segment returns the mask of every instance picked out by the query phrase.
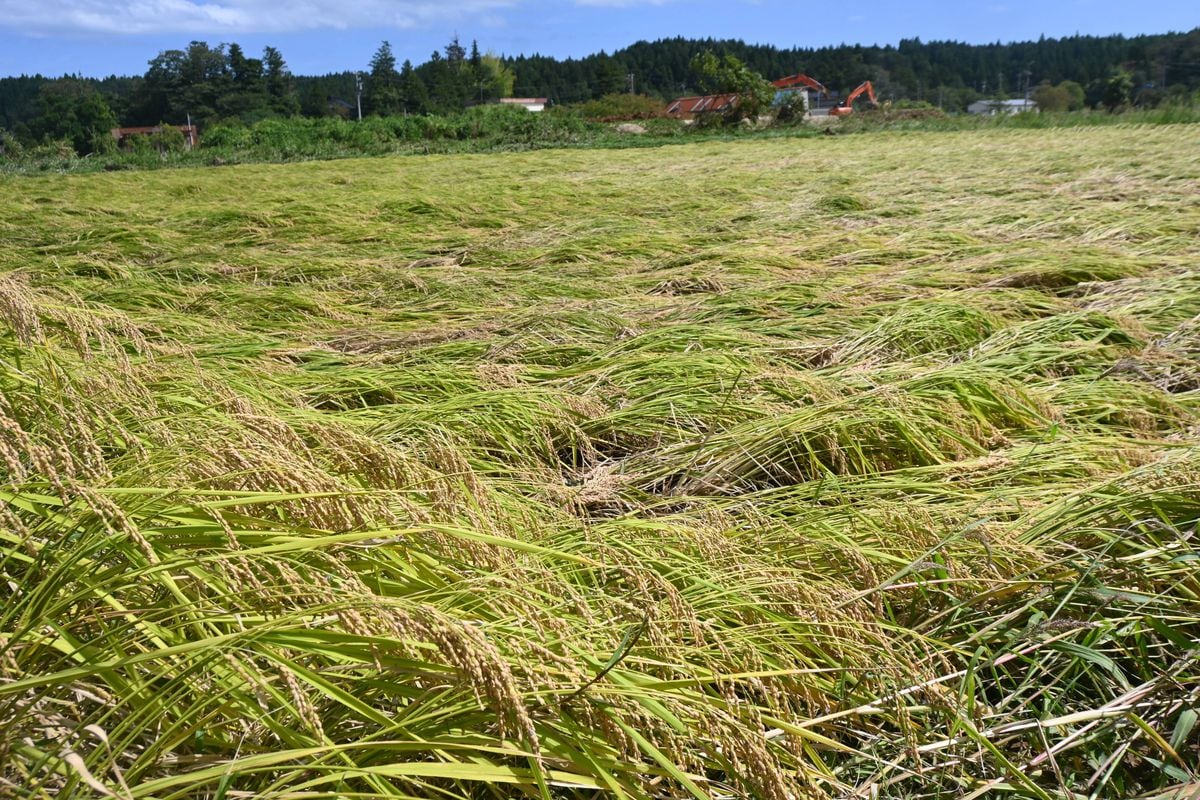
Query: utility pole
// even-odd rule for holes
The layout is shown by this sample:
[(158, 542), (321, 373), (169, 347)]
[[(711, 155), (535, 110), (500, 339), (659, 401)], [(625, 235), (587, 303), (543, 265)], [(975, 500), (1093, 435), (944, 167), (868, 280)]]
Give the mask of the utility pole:
[(357, 110), (357, 118), (360, 123), (362, 120), (362, 103), (361, 103), (363, 87), (363, 76), (361, 72), (356, 72), (355, 77), (356, 102)]
[(629, 94), (635, 94), (635, 74), (631, 72), (626, 75), (627, 81)]

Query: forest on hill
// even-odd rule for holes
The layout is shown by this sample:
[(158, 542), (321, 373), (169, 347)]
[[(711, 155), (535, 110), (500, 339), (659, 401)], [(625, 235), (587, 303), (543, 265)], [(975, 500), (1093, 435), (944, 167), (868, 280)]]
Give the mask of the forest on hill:
[(688, 66), (695, 53), (706, 49), (735, 56), (768, 79), (805, 71), (833, 90), (845, 91), (870, 78), (887, 99), (928, 101), (956, 111), (980, 96), (1015, 95), (1046, 81), (1055, 85), (1067, 79), (1095, 89), (1116, 70), (1127, 71), (1142, 103), (1151, 104), (1164, 100), (1173, 85), (1178, 92), (1200, 89), (1200, 27), (1188, 32), (1140, 36), (1080, 36), (1003, 44), (974, 45), (955, 42), (902, 39), (898, 45), (844, 45), (816, 48), (781, 48), (732, 40), (698, 40), (679, 38), (637, 43), (610, 55), (600, 54), (573, 61), (534, 56), (512, 59), (518, 94), (538, 92), (559, 102), (574, 102), (603, 94), (633, 75), (637, 90), (668, 98), (687, 93), (697, 88)]
[(78, 152), (86, 152), (115, 125), (183, 124), (188, 118), (202, 126), (231, 121), (250, 124), (274, 117), (357, 117), (360, 85), (362, 114), (371, 115), (447, 114), (510, 95), (547, 97), (555, 105), (578, 103), (625, 91), (666, 99), (700, 90), (690, 65), (695, 54), (705, 51), (735, 56), (759, 74), (771, 78), (804, 71), (840, 93), (870, 78), (883, 100), (925, 102), (954, 113), (980, 97), (1024, 96), (1042, 86), (1068, 86), (1076, 93), (1073, 105), (1154, 107), (1166, 103), (1193, 103), (1200, 88), (1200, 27), (1189, 32), (1134, 36), (1076, 36), (1017, 43), (975, 45), (945, 41), (901, 40), (898, 45), (844, 45), (816, 48), (782, 48), (730, 40), (676, 38), (635, 44), (612, 53), (602, 52), (578, 59), (558, 59), (541, 55), (499, 56), (455, 39), (420, 63), (400, 58), (385, 41), (364, 68), (320, 76), (293, 75), (279, 49), (268, 47), (256, 58), (234, 43), (214, 45), (200, 41), (155, 55), (144, 75), (100, 78), (25, 76), (0, 79), (0, 150), (6, 137), (24, 143), (70, 140)]

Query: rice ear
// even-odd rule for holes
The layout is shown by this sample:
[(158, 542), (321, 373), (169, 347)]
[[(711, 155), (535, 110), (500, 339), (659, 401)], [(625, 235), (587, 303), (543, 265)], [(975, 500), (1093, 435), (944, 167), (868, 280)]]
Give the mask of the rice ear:
[(1200, 172), (1200, 127), (1178, 125), (838, 136), (797, 137), (636, 149), (345, 161), (76, 176), (0, 176), (0, 669), (0, 795), (7, 797), (416, 797), (709, 798), (954, 797), (1000, 790), (1026, 797), (1154, 797), (1194, 779), (1200, 601), (1200, 327), (1194, 180)]

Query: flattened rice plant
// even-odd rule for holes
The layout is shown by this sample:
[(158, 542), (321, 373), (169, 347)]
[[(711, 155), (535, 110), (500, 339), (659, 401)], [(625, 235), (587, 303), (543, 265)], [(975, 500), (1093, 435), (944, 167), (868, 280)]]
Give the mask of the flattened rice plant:
[(411, 158), (78, 176), (0, 177), (0, 792), (16, 798), (766, 798), (878, 797), (1185, 798), (1200, 784), (1200, 282), (1199, 130), (1183, 125), (820, 137), (623, 151)]

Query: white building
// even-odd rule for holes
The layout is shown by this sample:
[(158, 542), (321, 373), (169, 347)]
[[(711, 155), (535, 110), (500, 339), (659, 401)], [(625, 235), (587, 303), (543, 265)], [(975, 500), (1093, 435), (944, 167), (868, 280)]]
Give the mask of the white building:
[(984, 115), (993, 116), (1005, 114), (1015, 114), (1025, 112), (1037, 112), (1037, 106), (1034, 101), (1026, 99), (996, 100), (980, 100), (970, 104), (967, 108), (968, 113), (976, 115)]
[(519, 105), (533, 112), (540, 112), (544, 110), (548, 102), (548, 98), (501, 98), (498, 103), (510, 105)]

